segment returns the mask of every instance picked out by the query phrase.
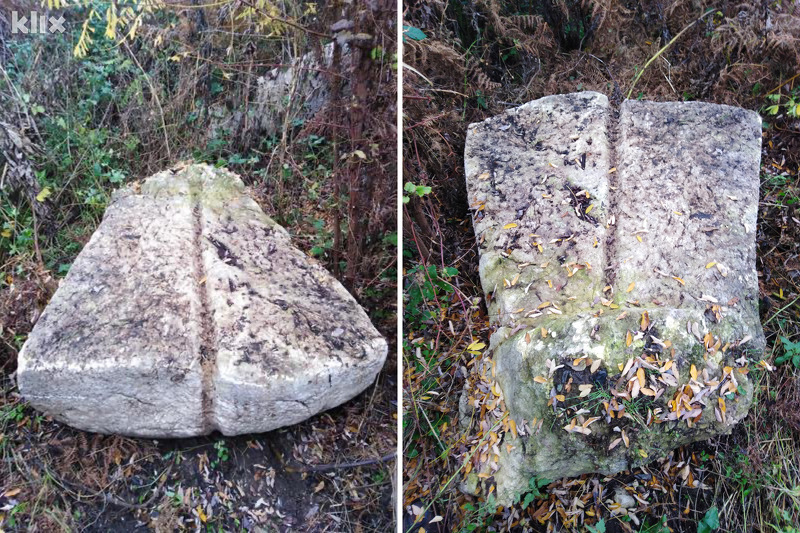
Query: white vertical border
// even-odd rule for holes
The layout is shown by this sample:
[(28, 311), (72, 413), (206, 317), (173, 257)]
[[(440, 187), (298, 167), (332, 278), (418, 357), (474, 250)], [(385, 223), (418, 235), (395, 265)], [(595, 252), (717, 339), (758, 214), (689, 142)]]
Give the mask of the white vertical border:
[(397, 217), (397, 254), (397, 354), (397, 437), (396, 470), (397, 474), (395, 512), (397, 533), (402, 533), (404, 484), (403, 479), (403, 443), (402, 439), (403, 397), (403, 360), (402, 356), (403, 334), (402, 328), (403, 320), (403, 299), (402, 295), (403, 283), (403, 219), (402, 212), (403, 208), (402, 199), (403, 169), (402, 145), (403, 125), (403, 100), (402, 96), (403, 78), (403, 34), (402, 30), (403, 20), (403, 5), (402, 0), (397, 0), (397, 76)]

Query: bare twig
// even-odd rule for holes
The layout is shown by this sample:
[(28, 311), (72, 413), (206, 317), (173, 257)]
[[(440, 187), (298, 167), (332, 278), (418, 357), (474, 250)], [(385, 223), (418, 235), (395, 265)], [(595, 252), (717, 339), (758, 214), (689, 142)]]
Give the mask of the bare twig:
[(710, 9), (697, 19), (688, 25), (676, 35), (652, 57), (648, 60), (642, 68), (636, 75), (628, 92), (625, 98), (629, 99), (637, 82), (648, 67), (654, 61), (668, 48), (687, 31), (707, 16), (708, 14), (716, 12), (716, 9)]
[(291, 472), (318, 472), (352, 468), (371, 465), (380, 463), (384, 463), (395, 459), (396, 455), (396, 451), (395, 451), (380, 458), (374, 459), (364, 460), (346, 463), (328, 464), (309, 466), (287, 466), (284, 470)]
[(168, 159), (171, 161), (172, 159), (165, 119), (163, 110), (158, 93), (151, 80), (150, 77), (139, 62), (135, 55), (130, 48), (127, 42), (123, 41), (124, 46), (135, 63), (142, 73), (150, 88), (159, 110), (162, 128), (164, 135), (165, 145), (167, 152)]

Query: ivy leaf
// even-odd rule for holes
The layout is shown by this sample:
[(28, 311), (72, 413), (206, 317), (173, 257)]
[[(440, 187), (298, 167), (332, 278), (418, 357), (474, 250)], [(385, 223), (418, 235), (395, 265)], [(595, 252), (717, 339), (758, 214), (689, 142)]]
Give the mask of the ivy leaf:
[(421, 41), (427, 38), (426, 34), (419, 29), (413, 26), (403, 25), (403, 42), (407, 41), (407, 39), (411, 39), (417, 41)]
[(702, 520), (698, 524), (697, 533), (710, 533), (714, 531), (720, 527), (718, 512), (718, 510), (716, 507), (712, 507), (707, 511)]

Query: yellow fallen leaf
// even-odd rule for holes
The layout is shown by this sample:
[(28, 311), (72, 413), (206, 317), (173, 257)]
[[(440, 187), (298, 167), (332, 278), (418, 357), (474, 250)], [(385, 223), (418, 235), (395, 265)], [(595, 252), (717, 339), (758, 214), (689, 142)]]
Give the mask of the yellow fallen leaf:
[(641, 236), (637, 234), (636, 237), (636, 238), (639, 242), (643, 242)]
[(645, 387), (646, 383), (645, 371), (643, 367), (640, 367), (637, 371), (636, 375), (639, 382), (640, 387)]
[(534, 378), (534, 382), (541, 384), (545, 384), (547, 381), (547, 379), (545, 377), (541, 376), (537, 376), (535, 377)]
[(677, 281), (682, 285), (686, 285), (685, 284), (684, 280), (678, 277), (674, 276), (672, 276), (673, 279)]
[(4, 229), (1, 233), (0, 231), (0, 236), (7, 238), (10, 238), (12, 235), (12, 231), (9, 229)]
[(560, 402), (565, 402), (565, 396), (563, 395), (556, 395), (556, 400), (558, 400)]
[(586, 208), (585, 213), (585, 214), (589, 214), (595, 205), (591, 204)]
[(477, 351), (482, 349), (486, 347), (486, 344), (480, 341), (475, 341), (468, 346), (467, 349), (473, 351)]
[(36, 197), (37, 202), (43, 202), (51, 195), (51, 191), (49, 187), (44, 187), (39, 193)]
[(490, 173), (489, 172), (485, 172), (476, 177), (479, 180), (484, 180), (489, 178), (490, 177)]
[(503, 225), (503, 229), (509, 229), (514, 228), (518, 226), (518, 225), (519, 224), (511, 222), (513, 223), (509, 223), (504, 226)]
[(542, 303), (536, 308), (539, 309), (543, 309), (551, 305), (551, 302), (547, 301)]
[(198, 515), (202, 523), (206, 523), (207, 519), (207, 517), (204, 512), (201, 506), (199, 504), (196, 508)]
[(698, 372), (696, 367), (693, 363), (690, 368), (690, 374), (693, 380), (696, 380), (698, 375)]
[(633, 337), (630, 330), (627, 331), (626, 340), (626, 347), (630, 346), (632, 342), (633, 338)]
[(713, 267), (717, 264), (715, 261), (713, 261), (706, 264), (705, 268), (708, 269), (712, 268)]
[(641, 331), (645, 331), (649, 328), (650, 324), (649, 313), (645, 310), (642, 315), (640, 327), (641, 327)]

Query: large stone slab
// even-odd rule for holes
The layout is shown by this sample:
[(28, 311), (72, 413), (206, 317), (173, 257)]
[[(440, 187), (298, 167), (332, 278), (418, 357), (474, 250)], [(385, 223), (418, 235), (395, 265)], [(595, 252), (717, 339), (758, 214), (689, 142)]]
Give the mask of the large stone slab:
[(590, 92), (546, 97), (469, 127), (465, 155), (465, 169), (480, 253), (480, 273), (491, 316), (499, 328), (491, 339), (497, 379), (508, 412), (524, 433), (515, 439), (507, 433), (493, 474), (501, 500), (526, 490), (531, 475), (555, 478), (593, 472), (611, 474), (651, 461), (678, 446), (727, 432), (746, 415), (753, 396), (747, 362), (760, 359), (766, 342), (758, 316), (755, 234), (759, 180), (761, 121), (756, 113), (726, 106), (701, 103), (624, 102), (619, 110), (612, 109), (604, 95)]
[(151, 437), (183, 437), (201, 435), (217, 430), (227, 435), (266, 431), (298, 422), (350, 399), (371, 384), (386, 359), (387, 346), (356, 301), (329, 273), (291, 244), (288, 233), (263, 213), (235, 174), (205, 165), (191, 165), (153, 175), (136, 191), (128, 189), (116, 195), (96, 232), (76, 259), (20, 352), (17, 372), (20, 392), (33, 406), (72, 426), (89, 431)]

